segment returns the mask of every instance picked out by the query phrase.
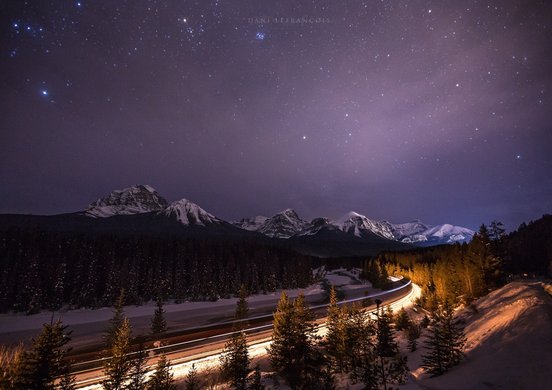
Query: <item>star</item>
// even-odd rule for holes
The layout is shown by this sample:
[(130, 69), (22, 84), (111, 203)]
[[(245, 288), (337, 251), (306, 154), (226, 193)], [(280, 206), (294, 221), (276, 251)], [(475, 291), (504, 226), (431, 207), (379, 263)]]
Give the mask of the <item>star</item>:
[(44, 96), (48, 96), (49, 94), (47, 90), (41, 90), (41, 95)]
[(261, 32), (257, 32), (255, 38), (257, 39), (255, 40), (259, 40), (261, 41), (265, 39), (265, 33)]
[(306, 138), (308, 137), (304, 135), (302, 138), (304, 140), (308, 139)]
[(521, 159), (521, 155), (516, 155), (516, 159), (520, 160)]

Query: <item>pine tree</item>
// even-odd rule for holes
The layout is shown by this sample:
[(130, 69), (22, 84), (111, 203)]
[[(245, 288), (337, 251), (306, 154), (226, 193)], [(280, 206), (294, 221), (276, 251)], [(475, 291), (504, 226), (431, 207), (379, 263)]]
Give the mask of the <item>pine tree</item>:
[(406, 362), (406, 358), (401, 355), (394, 337), (394, 332), (392, 326), (392, 314), (391, 310), (385, 311), (382, 309), (378, 312), (376, 332), (376, 351), (378, 363), (377, 366), (377, 375), (380, 385), (387, 389), (387, 385), (393, 383), (405, 383), (407, 370)]
[(143, 390), (146, 384), (145, 375), (147, 371), (146, 366), (147, 358), (147, 354), (143, 344), (140, 344), (138, 348), (131, 358), (129, 374), (129, 381), (126, 386), (125, 390)]
[(428, 351), (422, 358), (422, 366), (433, 376), (437, 376), (442, 374), (452, 367), (460, 362), (463, 357), (463, 350), (465, 343), (465, 338), (464, 333), (458, 322), (454, 320), (454, 312), (451, 304), (446, 300), (443, 305), (436, 311), (433, 317), (433, 325), (431, 329), (425, 345)]
[[(240, 286), (239, 297), (236, 308), (235, 319), (238, 320), (242, 320), (247, 318), (249, 309), (247, 300), (248, 294), (247, 290), (243, 284)], [(242, 328), (246, 326), (244, 322), (244, 326), (240, 327)]]
[(375, 347), (373, 339), (375, 332), (374, 326), (367, 313), (358, 306), (354, 305), (347, 311), (346, 332), (346, 348), (349, 358), (350, 376), (354, 383), (360, 382), (365, 385), (365, 389), (369, 390), (378, 388), (378, 382), (376, 360)]
[(114, 340), (117, 332), (120, 329), (125, 317), (124, 314), (123, 307), (125, 300), (125, 294), (124, 289), (121, 289), (119, 296), (114, 307), (113, 317), (110, 319), (108, 328), (104, 337), (105, 343), (108, 348), (112, 346)]
[(163, 307), (163, 301), (158, 297), (156, 304), (156, 309), (154, 313), (151, 323), (151, 334), (157, 336), (163, 334), (166, 330), (166, 322), (164, 314), (165, 313)]
[(194, 363), (187, 374), (185, 382), (185, 389), (188, 390), (199, 390), (200, 386), (199, 381), (197, 377), (197, 370)]
[(421, 332), (420, 326), (416, 325), (415, 323), (411, 323), (407, 331), (408, 349), (412, 352), (416, 351), (417, 347), (417, 340), (420, 336), (420, 332)]
[(66, 360), (66, 356), (69, 350), (65, 346), (70, 340), (70, 332), (66, 332), (67, 326), (63, 326), (61, 322), (59, 321), (52, 324), (44, 324), (42, 331), (38, 337), (32, 340), (32, 345), (30, 350), (26, 351), (22, 354), (20, 370), (14, 382), (15, 388), (44, 389), (54, 389), (56, 380), (64, 375), (70, 369)]
[[(221, 372), (223, 379), (229, 382), (235, 389), (244, 390), (247, 388), (247, 378), (250, 372), (249, 365), (250, 361), (247, 346), (246, 334), (242, 331), (245, 327), (243, 321), (234, 326), (235, 330), (230, 339), (225, 345), (223, 352), (220, 359), (221, 363)], [(246, 318), (248, 310), (247, 297), (247, 293), (243, 284), (240, 289), (240, 295), (236, 307), (235, 320), (240, 320)]]
[(268, 351), (272, 367), (277, 373), (287, 381), (289, 386), (293, 388), (300, 388), (313, 379), (313, 375), (317, 375), (316, 366), (319, 361), (314, 348), (314, 343), (317, 338), (315, 334), (315, 328), (312, 315), (306, 306), (304, 296), (298, 296), (292, 304), (283, 291), (274, 316), (272, 341)]
[(128, 319), (125, 317), (119, 327), (115, 332), (114, 338), (110, 350), (111, 356), (106, 361), (104, 365), (104, 373), (106, 377), (102, 382), (103, 388), (107, 390), (119, 390), (124, 389), (124, 385), (128, 377), (129, 371), (131, 367), (131, 360), (128, 355), (130, 348), (131, 327)]
[(345, 315), (344, 311), (337, 304), (337, 295), (334, 287), (332, 284), (330, 291), (330, 302), (328, 306), (327, 323), (326, 321), (327, 332), (324, 344), (328, 358), (335, 372), (344, 372), (346, 368), (347, 351), (346, 346), (346, 336)]
[(157, 363), (156, 368), (153, 374), (150, 378), (147, 383), (146, 390), (176, 390), (176, 386), (173, 375), (170, 370), (170, 362), (167, 360), (165, 355), (163, 353), (160, 357)]
[(231, 338), (226, 344), (224, 348), (224, 352), (221, 357), (221, 371), (223, 379), (229, 382), (234, 389), (241, 390), (245, 390), (247, 387), (247, 378), (250, 371), (249, 366), (250, 361), (248, 354), (245, 332), (239, 331), (233, 334)]
[(407, 330), (410, 328), (411, 322), (410, 318), (408, 314), (404, 308), (401, 308), (398, 312), (395, 318), (395, 329), (399, 331), (402, 330)]

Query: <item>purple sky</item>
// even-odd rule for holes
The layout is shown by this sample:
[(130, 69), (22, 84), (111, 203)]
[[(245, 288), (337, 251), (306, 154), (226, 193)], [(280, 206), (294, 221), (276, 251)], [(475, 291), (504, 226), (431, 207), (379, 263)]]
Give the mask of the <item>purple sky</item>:
[(143, 1), (12, 1), (0, 3), (0, 121), (0, 212), (52, 214), (79, 210), (112, 190), (140, 183), (151, 185), (170, 201), (185, 197), (227, 220), (259, 214), (270, 215), (290, 206), (306, 219), (322, 215), (333, 219), (352, 209), (373, 218), (401, 222), (418, 218), (429, 224), (448, 222), (473, 228), (499, 218), (510, 230), (522, 222), (552, 211), (552, 3), (547, 1), (263, 1), (259, 0)]

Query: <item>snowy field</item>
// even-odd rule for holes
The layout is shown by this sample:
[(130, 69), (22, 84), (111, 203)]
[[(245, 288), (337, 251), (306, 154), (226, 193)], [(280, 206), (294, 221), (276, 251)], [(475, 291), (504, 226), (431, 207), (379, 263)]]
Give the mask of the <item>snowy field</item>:
[[(53, 313), (45, 311), (29, 316), (22, 313), (0, 314), (0, 336), (4, 333), (39, 330), (44, 323), (50, 323), (53, 315), (54, 320), (61, 318), (64, 324), (73, 327), (80, 325), (99, 323), (103, 325), (113, 316), (113, 309), (109, 307), (95, 309), (89, 309), (67, 310)], [(169, 327), (186, 326), (187, 325), (171, 318), (199, 318), (219, 316), (232, 316), (236, 306), (237, 298), (231, 298), (214, 301), (201, 301), (185, 302), (177, 304), (168, 302), (164, 307), (167, 317)], [(323, 269), (318, 269), (314, 271), (329, 283), (344, 290), (371, 289), (371, 283), (359, 280), (360, 270), (356, 269), (348, 270), (341, 268), (327, 272)], [(149, 302), (139, 306), (124, 306), (125, 315), (133, 321), (133, 326), (136, 331), (147, 330), (149, 320), (155, 311), (155, 302)], [(251, 310), (266, 307), (273, 310), (283, 290), (279, 290), (265, 294), (252, 295), (247, 299)], [(315, 301), (321, 299), (324, 293), (321, 281), (306, 288), (285, 290), (288, 296), (293, 298), (303, 293), (309, 301)], [(74, 338), (79, 334), (78, 330), (73, 334)], [(201, 321), (195, 324), (200, 325)]]

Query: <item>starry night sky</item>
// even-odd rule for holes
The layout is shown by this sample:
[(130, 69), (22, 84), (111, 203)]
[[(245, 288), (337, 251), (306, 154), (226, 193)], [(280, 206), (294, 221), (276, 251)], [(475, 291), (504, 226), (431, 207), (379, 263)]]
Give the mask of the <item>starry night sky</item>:
[(0, 212), (48, 214), (81, 210), (90, 202), (114, 189), (140, 183), (151, 185), (170, 201), (186, 197), (219, 217), (229, 220), (260, 214), (269, 215), (291, 206), (305, 219), (321, 216), (335, 218), (352, 209), (373, 218), (401, 222), (416, 219), (432, 224), (448, 222), (473, 228), (494, 218), (503, 221), (509, 229), (552, 210), (552, 3), (547, 1), (300, 1), (230, 0), (164, 1), (34, 1), (8, 0), (0, 3)]

